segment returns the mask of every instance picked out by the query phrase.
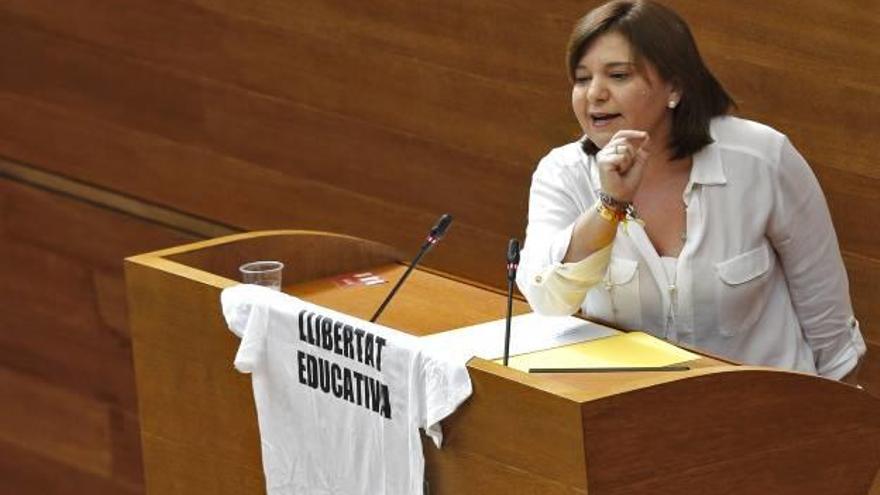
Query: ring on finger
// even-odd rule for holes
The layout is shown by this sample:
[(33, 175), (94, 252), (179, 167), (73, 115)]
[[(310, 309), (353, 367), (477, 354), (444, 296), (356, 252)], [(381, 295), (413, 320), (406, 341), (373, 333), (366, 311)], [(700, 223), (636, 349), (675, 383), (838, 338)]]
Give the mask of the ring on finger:
[[(620, 155), (625, 154), (626, 149), (624, 145), (618, 144), (615, 146), (614, 153)], [(623, 151), (621, 151), (621, 148), (623, 148)]]

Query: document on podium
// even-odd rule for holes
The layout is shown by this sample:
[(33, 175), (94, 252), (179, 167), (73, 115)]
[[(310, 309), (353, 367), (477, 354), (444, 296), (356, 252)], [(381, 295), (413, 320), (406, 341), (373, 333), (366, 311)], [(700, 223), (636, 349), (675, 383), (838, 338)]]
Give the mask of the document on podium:
[[(619, 331), (571, 316), (553, 317), (544, 316), (533, 313), (513, 316), (511, 324), (510, 356), (535, 352), (576, 343), (589, 341), (619, 334)], [(506, 322), (504, 318), (484, 323), (460, 328), (421, 337), (431, 348), (491, 360), (503, 358)]]
[(511, 357), (509, 363), (510, 367), (527, 372), (531, 369), (545, 369), (550, 368), (567, 369), (596, 369), (611, 368), (618, 369), (635, 368), (651, 368), (664, 367), (698, 359), (700, 356), (680, 348), (663, 340), (642, 332), (630, 332), (572, 345)]

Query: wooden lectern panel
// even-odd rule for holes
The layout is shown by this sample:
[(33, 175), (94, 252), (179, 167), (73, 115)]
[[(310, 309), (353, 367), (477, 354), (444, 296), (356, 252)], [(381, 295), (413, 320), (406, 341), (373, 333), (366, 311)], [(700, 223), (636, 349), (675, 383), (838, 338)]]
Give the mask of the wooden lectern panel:
[(250, 379), (234, 370), (232, 362), (240, 340), (226, 329), (220, 306), (219, 290), (216, 286), (190, 280), (168, 271), (128, 262), (126, 269), (128, 284), (136, 379), (138, 390), (146, 488), (152, 494), (264, 493), (264, 486), (260, 458), (260, 445)]
[(587, 485), (583, 438), (581, 434), (582, 415), (579, 402), (572, 397), (578, 389), (537, 375), (529, 375), (488, 361), (473, 359), (468, 366), (474, 390), (472, 397), (452, 416), (443, 422), (444, 446), (439, 451), (430, 442), (425, 442), (426, 470), (432, 494), (478, 494), (501, 493), (513, 495), (538, 493), (559, 494), (586, 493)]
[(742, 369), (697, 376), (584, 404), (583, 424), (592, 493), (615, 495), (648, 493), (660, 495), (665, 494), (698, 493), (711, 487), (706, 493), (765, 493), (779, 495), (866, 493), (880, 460), (880, 416), (876, 415), (877, 400), (864, 392), (838, 383), (801, 374), (762, 369)]
[[(866, 495), (880, 466), (880, 400), (850, 386), (808, 375), (732, 364), (705, 355), (684, 372), (581, 374), (528, 374), (474, 357), (468, 365), (475, 392), (443, 425), (445, 437), (442, 451), (425, 440), (426, 474), (433, 495), (503, 494), (606, 495), (742, 493)], [(368, 270), (392, 281), (404, 270), (391, 250), (374, 243), (332, 234), (279, 231), (226, 237), (129, 258), (126, 264), (147, 489), (150, 494), (264, 494), (257, 423), (249, 377), (234, 370), (232, 363), (239, 341), (224, 325), (219, 298), (222, 289), (234, 284), (236, 266), (257, 259), (280, 259), (295, 271), (284, 290), (309, 301), (366, 319), (393, 285), (347, 288), (335, 284), (339, 274)], [(497, 319), (504, 313), (504, 294), (437, 273), (417, 269), (380, 323), (419, 335)], [(515, 312), (528, 311), (524, 302), (515, 303)]]
[[(237, 265), (256, 259), (278, 259), (287, 263), (285, 290), (306, 300), (367, 319), (391, 288), (391, 283), (366, 288), (342, 289), (334, 287), (331, 275), (367, 270), (384, 274), (392, 283), (405, 267), (388, 264), (396, 259), (396, 253), (375, 243), (329, 234), (290, 231), (237, 235), (128, 258), (126, 268), (143, 443), (145, 478), (149, 494), (235, 494), (264, 492), (256, 416), (249, 377), (234, 370), (232, 362), (240, 340), (227, 329), (220, 306), (220, 291), (235, 283)], [(417, 269), (380, 322), (418, 335), (499, 318), (506, 308), (505, 297), (495, 290), (464, 284), (436, 273)], [(454, 302), (440, 309), (429, 304), (441, 297)], [(515, 303), (516, 313), (528, 310), (524, 302)], [(311, 277), (319, 278), (310, 282), (301, 281)]]

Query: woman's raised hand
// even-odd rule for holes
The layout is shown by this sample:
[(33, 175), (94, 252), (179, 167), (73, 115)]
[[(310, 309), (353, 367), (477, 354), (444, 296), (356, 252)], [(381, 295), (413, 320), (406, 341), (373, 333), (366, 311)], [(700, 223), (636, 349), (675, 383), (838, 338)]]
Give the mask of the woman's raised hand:
[(621, 130), (616, 132), (608, 144), (597, 153), (597, 158), (601, 187), (603, 191), (619, 201), (631, 202), (640, 184), (649, 153), (646, 147), (650, 140), (647, 132), (632, 130)]

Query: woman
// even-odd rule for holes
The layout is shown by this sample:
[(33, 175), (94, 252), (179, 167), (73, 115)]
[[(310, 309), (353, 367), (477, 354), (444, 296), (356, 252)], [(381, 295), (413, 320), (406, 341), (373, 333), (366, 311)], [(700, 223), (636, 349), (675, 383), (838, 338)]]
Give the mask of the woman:
[(687, 25), (670, 9), (650, 1), (624, 0), (610, 2), (588, 13), (577, 25), (569, 42), (568, 69), (573, 82), (572, 106), (585, 138), (552, 151), (539, 163), (531, 185), (528, 229), (517, 285), (538, 313), (564, 315), (583, 310), (588, 316), (627, 328), (641, 329), (670, 341), (695, 346), (742, 362), (814, 373), (831, 378), (852, 380), (866, 347), (851, 309), (847, 278), (824, 197), (809, 167), (785, 136), (767, 126), (726, 115), (733, 102), (702, 62)]

